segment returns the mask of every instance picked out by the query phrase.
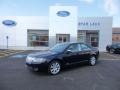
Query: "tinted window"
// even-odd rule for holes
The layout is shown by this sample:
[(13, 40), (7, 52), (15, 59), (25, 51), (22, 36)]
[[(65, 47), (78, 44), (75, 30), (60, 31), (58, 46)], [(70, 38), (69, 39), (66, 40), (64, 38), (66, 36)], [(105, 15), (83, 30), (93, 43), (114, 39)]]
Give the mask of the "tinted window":
[(79, 51), (78, 44), (73, 44), (69, 46), (67, 50), (70, 50), (72, 52), (78, 52)]
[(67, 48), (68, 44), (57, 44), (52, 48), (50, 49), (51, 51), (58, 52), (62, 52)]
[(84, 44), (80, 44), (82, 50), (85, 51), (91, 50), (92, 49), (88, 46)]
[(79, 44), (78, 43), (79, 51), (82, 51), (81, 45)]
[(117, 44), (117, 47), (120, 47), (120, 44)]

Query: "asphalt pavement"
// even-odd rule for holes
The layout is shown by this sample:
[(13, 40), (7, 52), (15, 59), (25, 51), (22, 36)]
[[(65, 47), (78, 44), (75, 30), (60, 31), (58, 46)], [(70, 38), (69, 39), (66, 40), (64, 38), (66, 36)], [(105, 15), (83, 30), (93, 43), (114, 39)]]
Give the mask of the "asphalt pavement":
[(116, 55), (116, 59), (114, 54), (113, 56), (105, 53), (101, 53), (100, 58), (98, 62), (95, 66), (89, 66), (86, 64), (82, 64), (75, 66), (73, 66), (63, 69), (60, 74), (53, 76), (48, 75), (46, 72), (35, 72), (28, 70), (25, 66), (25, 59), (28, 53), (32, 52), (30, 51), (25, 51), (27, 52), (17, 54), (2, 58), (0, 58), (0, 90), (120, 90), (120, 56), (118, 55)]

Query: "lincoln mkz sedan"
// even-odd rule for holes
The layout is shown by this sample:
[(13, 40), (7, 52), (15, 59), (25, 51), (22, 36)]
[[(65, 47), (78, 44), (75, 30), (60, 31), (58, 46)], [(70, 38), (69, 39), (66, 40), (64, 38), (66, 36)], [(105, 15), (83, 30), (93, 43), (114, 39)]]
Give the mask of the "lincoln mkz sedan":
[(52, 48), (50, 50), (44, 51), (33, 53), (28, 55), (26, 59), (26, 66), (30, 68), (35, 71), (39, 71), (41, 69), (45, 69), (47, 70), (49, 74), (54, 75), (58, 74), (61, 70), (61, 68), (67, 65), (75, 64), (83, 62), (87, 62), (86, 61), (90, 64), (88, 65), (94, 66), (96, 63), (99, 56), (99, 52), (98, 49), (92, 47), (86, 44), (82, 43), (60, 43), (62, 44), (57, 44)]

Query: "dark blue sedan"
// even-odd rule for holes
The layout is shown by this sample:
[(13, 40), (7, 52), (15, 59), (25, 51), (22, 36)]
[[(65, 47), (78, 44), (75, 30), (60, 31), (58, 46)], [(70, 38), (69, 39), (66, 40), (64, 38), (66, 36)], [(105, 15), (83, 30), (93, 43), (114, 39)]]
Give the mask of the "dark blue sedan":
[(47, 51), (43, 51), (35, 53), (29, 54), (26, 59), (26, 64), (27, 66), (32, 68), (35, 71), (37, 71), (41, 69), (45, 69), (47, 70), (49, 74), (55, 75), (59, 73), (62, 70), (60, 69), (66, 65), (68, 65), (75, 64), (85, 62), (89, 62), (89, 65), (94, 66), (96, 64), (99, 54), (99, 53), (98, 49), (92, 47), (86, 44), (82, 43), (62, 43), (60, 44), (56, 44), (54, 47)]

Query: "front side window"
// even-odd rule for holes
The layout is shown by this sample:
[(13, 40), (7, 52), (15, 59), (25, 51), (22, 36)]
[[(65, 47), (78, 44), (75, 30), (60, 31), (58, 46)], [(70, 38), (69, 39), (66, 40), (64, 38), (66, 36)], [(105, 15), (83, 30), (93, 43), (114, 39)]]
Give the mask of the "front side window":
[(52, 50), (50, 51), (57, 52), (62, 52), (67, 48), (68, 44), (57, 44), (49, 50)]

